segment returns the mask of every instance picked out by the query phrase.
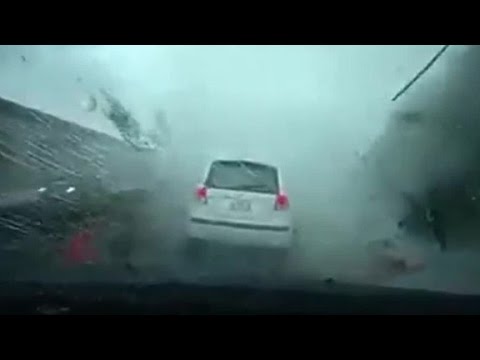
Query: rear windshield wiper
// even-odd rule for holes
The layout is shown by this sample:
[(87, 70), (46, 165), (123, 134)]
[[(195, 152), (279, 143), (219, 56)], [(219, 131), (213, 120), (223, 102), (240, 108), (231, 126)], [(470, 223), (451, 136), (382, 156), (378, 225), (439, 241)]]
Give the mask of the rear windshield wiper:
[(268, 185), (264, 184), (252, 184), (248, 185), (244, 185), (236, 187), (233, 189), (242, 190), (257, 190), (272, 191), (272, 190)]

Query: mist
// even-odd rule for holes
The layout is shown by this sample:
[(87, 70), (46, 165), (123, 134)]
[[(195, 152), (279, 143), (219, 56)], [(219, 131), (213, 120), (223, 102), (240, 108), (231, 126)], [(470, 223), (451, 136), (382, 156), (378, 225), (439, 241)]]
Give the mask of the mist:
[[(89, 95), (97, 96), (100, 88), (108, 89), (123, 102), (146, 129), (154, 125), (154, 113), (160, 109), (166, 113), (172, 136), (172, 143), (166, 151), (167, 156), (158, 158), (158, 172), (173, 188), (167, 203), (180, 214), (185, 202), (209, 161), (216, 158), (253, 158), (278, 165), (283, 174), (300, 235), (300, 248), (292, 264), (293, 272), (307, 276), (329, 276), (366, 282), (381, 277), (370, 264), (364, 245), (373, 239), (391, 236), (405, 207), (400, 192), (420, 193), (435, 179), (459, 173), (469, 164), (466, 155), (475, 152), (460, 146), (464, 138), (450, 139), (458, 146), (427, 176), (421, 171), (437, 157), (439, 144), (431, 133), (440, 127), (429, 118), (447, 123), (461, 111), (470, 113), (478, 109), (474, 106), (457, 106), (448, 101), (450, 94), (445, 95), (446, 82), (456, 78), (455, 92), (470, 75), (451, 71), (449, 64), (464, 58), (468, 48), (452, 46), (436, 65), (399, 101), (392, 103), (391, 98), (433, 55), (441, 46), (392, 45), (370, 46), (93, 46), (3, 46), (0, 51), (0, 95), (112, 136), (119, 137), (117, 130), (99, 111), (88, 113), (80, 105)], [(400, 111), (419, 111), (426, 120), (412, 131), (396, 121), (395, 115)], [(169, 232), (179, 232), (177, 220), (175, 226), (165, 225)]]

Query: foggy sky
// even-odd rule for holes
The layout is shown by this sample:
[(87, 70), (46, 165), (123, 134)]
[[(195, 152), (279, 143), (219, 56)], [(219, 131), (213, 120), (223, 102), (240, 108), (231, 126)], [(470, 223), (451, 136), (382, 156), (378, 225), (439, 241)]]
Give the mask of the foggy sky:
[[(277, 157), (288, 159), (302, 154), (315, 152), (322, 158), (322, 153), (330, 152), (333, 160), (340, 162), (349, 161), (353, 151), (364, 152), (383, 129), (392, 106), (389, 99), (432, 55), (439, 48), (435, 46), (101, 46), (7, 46), (0, 50), (0, 94), (80, 124), (118, 136), (112, 125), (97, 112), (91, 114), (83, 111), (80, 104), (90, 93), (97, 94), (100, 87), (108, 88), (126, 104), (145, 127), (152, 126), (153, 114), (158, 108), (164, 109), (171, 124), (176, 146), (183, 148), (194, 143), (200, 148), (212, 148), (212, 152), (224, 151), (227, 155)], [(434, 77), (440, 66), (426, 76)], [(20, 60), (21, 55), (25, 55), (26, 63)]]
[[(430, 58), (439, 49), (439, 45), (333, 46), (93, 46), (6, 46), (0, 49), (0, 94), (82, 125), (118, 136), (116, 129), (98, 112), (86, 113), (80, 103), (90, 94), (98, 94), (98, 89), (104, 87), (119, 97), (145, 127), (152, 126), (153, 114), (159, 108), (164, 109), (171, 127), (176, 159), (192, 169), (192, 177), (203, 163), (211, 157), (246, 157), (262, 159), (282, 166), (293, 192), (308, 189), (310, 196), (303, 198), (327, 204), (351, 176), (352, 167), (358, 160), (354, 153), (364, 154), (384, 130), (395, 104), (389, 100)], [(454, 56), (455, 50), (447, 53), (407, 95), (411, 96), (442, 76), (448, 58)], [(21, 61), (22, 54), (27, 61)]]

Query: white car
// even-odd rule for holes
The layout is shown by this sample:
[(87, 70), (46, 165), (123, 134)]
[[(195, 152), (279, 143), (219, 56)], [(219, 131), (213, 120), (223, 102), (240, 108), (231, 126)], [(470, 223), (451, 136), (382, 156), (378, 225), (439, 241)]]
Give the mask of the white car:
[(253, 161), (243, 160), (218, 160), (212, 162), (206, 171), (203, 183), (198, 186), (195, 193), (195, 197), (189, 211), (187, 225), (187, 236), (190, 244), (203, 243), (219, 243), (238, 246), (277, 249), (287, 253), (293, 243), (293, 226), (288, 197), (284, 188), (279, 169), (273, 166)]

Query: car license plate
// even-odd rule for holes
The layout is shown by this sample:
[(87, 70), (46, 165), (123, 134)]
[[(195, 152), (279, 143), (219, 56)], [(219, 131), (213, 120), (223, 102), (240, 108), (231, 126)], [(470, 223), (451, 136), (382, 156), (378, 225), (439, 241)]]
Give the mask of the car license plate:
[(230, 203), (230, 210), (235, 211), (245, 211), (243, 212), (251, 211), (251, 202), (248, 200), (235, 200)]

